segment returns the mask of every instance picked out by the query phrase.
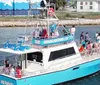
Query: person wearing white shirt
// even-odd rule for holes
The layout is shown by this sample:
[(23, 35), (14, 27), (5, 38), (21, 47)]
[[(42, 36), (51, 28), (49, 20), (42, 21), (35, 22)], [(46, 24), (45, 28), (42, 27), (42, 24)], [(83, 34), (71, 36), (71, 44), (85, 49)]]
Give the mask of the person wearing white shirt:
[(74, 24), (70, 30), (70, 32), (75, 38), (75, 33), (76, 29)]

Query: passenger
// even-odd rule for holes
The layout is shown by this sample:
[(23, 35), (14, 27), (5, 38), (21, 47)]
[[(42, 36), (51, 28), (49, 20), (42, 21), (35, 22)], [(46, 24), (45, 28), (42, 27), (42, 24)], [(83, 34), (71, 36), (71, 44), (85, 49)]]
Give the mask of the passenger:
[(82, 42), (85, 38), (84, 33), (83, 31), (80, 35), (80, 43), (82, 43)]
[(92, 46), (93, 50), (93, 52), (98, 52), (98, 45), (95, 41)]
[(5, 60), (5, 67), (9, 67), (9, 60)]
[(13, 65), (11, 65), (9, 69), (10, 71), (9, 75), (13, 77), (15, 77), (15, 68), (14, 70)]
[(3, 73), (9, 75), (9, 61), (7, 60), (5, 60), (5, 65), (2, 71)]
[(43, 32), (43, 38), (45, 38), (43, 39), (48, 38), (48, 34), (46, 29), (44, 27)]
[(86, 44), (85, 40), (82, 40), (81, 42), (82, 46), (84, 43), (86, 49)]
[(40, 31), (39, 35), (41, 40), (43, 37), (43, 30), (44, 29), (40, 30)]
[(92, 54), (92, 49), (91, 42), (89, 41), (86, 47), (87, 51), (88, 56), (89, 55)]
[(39, 38), (39, 29), (35, 29), (35, 38)]
[(97, 38), (97, 43), (100, 43), (100, 33), (98, 33)]
[(98, 32), (96, 32), (95, 35), (95, 40), (97, 41)]
[(22, 71), (20, 66), (17, 66), (15, 75), (17, 79), (18, 78), (21, 78), (22, 76)]
[(82, 53), (85, 49), (85, 44), (82, 44), (80, 48), (79, 47), (79, 52)]
[(59, 35), (59, 33), (57, 29), (56, 29), (54, 33), (55, 33), (55, 37), (58, 37)]
[(85, 41), (88, 45), (88, 42), (90, 42), (90, 38), (88, 34), (88, 33), (87, 31), (85, 37)]
[(74, 37), (75, 37), (75, 33), (76, 29), (74, 24), (70, 30), (70, 32), (73, 36)]
[(5, 74), (9, 75), (9, 68), (8, 67), (4, 67), (2, 72)]

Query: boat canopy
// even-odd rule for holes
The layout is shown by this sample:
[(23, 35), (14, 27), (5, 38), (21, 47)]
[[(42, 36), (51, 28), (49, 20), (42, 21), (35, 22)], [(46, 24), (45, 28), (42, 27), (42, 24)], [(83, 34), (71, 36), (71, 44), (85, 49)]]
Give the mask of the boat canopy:
[(2, 52), (5, 52), (15, 54), (20, 54), (18, 55), (25, 54), (35, 52), (39, 51), (41, 50), (37, 49), (32, 48), (28, 50), (21, 51), (19, 50), (15, 50), (7, 48), (8, 49), (4, 48), (0, 48), (1, 53)]

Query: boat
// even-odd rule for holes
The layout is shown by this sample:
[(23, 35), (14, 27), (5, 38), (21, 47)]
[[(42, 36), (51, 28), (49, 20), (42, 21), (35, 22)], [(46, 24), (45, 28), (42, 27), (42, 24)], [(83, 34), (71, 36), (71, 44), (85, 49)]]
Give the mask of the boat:
[[(100, 70), (100, 52), (98, 52), (92, 51), (92, 53), (91, 55), (85, 54), (84, 55), (80, 53), (75, 41), (73, 35), (69, 34), (67, 35), (63, 35), (54, 37), (42, 38), (36, 38), (23, 35), (19, 36), (17, 40), (17, 43), (14, 44), (9, 42), (10, 41), (6, 41), (6, 43), (4, 43), (2, 48), (0, 48), (0, 85), (51, 85), (69, 81), (87, 76), (97, 72)], [(9, 75), (9, 72), (8, 74), (3, 72), (2, 70), (5, 68), (6, 60), (9, 60), (9, 64), (11, 64), (15, 67), (20, 66), (20, 71), (18, 74), (15, 69), (15, 75), (13, 76)], [(48, 20), (47, 18), (47, 21), (50, 21), (50, 19)]]

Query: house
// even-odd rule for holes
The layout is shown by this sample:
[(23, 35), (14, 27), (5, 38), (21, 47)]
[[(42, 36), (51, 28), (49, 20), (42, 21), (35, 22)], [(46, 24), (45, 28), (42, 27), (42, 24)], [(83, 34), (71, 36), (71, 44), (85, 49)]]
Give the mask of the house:
[(100, 12), (100, 0), (77, 0), (77, 12)]

